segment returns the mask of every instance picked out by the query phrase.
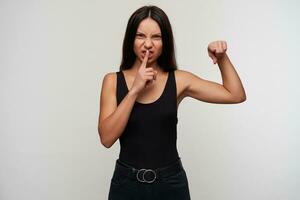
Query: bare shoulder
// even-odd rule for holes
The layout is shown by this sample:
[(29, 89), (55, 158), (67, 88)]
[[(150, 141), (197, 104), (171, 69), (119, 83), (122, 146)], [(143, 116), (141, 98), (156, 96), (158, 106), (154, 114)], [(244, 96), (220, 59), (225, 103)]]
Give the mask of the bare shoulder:
[(177, 99), (178, 103), (176, 104), (180, 105), (178, 104), (188, 95), (185, 92), (189, 84), (189, 79), (192, 74), (189, 72), (185, 70), (179, 69), (175, 70), (174, 73), (176, 82), (177, 92)]
[(116, 72), (109, 72), (105, 74), (103, 78), (102, 83), (101, 95), (104, 96), (110, 96), (111, 99), (115, 94), (116, 92), (117, 76)]
[(201, 92), (200, 90), (206, 87), (205, 83), (208, 83), (208, 81), (198, 76), (198, 75), (186, 70), (179, 69), (175, 71), (176, 81), (179, 100), (181, 100), (186, 97), (190, 97), (194, 98), (199, 99), (199, 98), (196, 93), (200, 93)]
[(179, 87), (178, 89), (182, 92), (188, 87), (189, 81), (191, 78), (195, 76), (194, 74), (186, 70), (178, 69), (176, 70), (175, 71), (175, 76), (177, 87)]
[(109, 72), (105, 74), (103, 78), (103, 81), (112, 82), (115, 80), (116, 80), (116, 72)]
[(178, 80), (185, 81), (191, 77), (191, 76), (195, 76), (195, 74), (193, 74), (193, 73), (186, 70), (178, 69), (176, 71), (175, 69), (176, 78), (178, 78)]
[(180, 95), (184, 98), (185, 97), (190, 97), (194, 98), (196, 97), (194, 93), (200, 92), (198, 91), (194, 91), (196, 86), (199, 91), (199, 88), (204, 87), (205, 87), (205, 83), (206, 83), (210, 82), (202, 78), (198, 75), (189, 71), (180, 69), (182, 70), (176, 70), (176, 79), (177, 79), (176, 83), (178, 84), (182, 91), (181, 92), (182, 94)]

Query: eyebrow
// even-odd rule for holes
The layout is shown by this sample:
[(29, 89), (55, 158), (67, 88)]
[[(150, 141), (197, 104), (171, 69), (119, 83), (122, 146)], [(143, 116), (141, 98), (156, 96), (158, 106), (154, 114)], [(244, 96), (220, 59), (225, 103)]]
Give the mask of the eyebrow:
[[(155, 35), (161, 35), (161, 33), (155, 33), (157, 34), (152, 34)], [(136, 32), (138, 33), (145, 34), (139, 31)]]

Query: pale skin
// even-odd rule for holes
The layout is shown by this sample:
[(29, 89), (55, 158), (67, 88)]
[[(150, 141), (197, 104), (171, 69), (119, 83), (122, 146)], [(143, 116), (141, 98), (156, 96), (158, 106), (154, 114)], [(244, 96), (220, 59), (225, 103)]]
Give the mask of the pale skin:
[[(168, 73), (163, 71), (157, 64), (156, 60), (162, 54), (162, 43), (160, 27), (153, 19), (147, 18), (142, 21), (139, 25), (134, 43), (134, 51), (136, 55), (136, 59), (132, 68), (123, 71), (129, 91), (118, 106), (116, 100), (116, 72), (111, 72), (106, 74), (103, 79), (102, 84), (100, 100), (100, 108), (98, 126), (98, 132), (100, 137), (100, 141), (105, 147), (110, 148), (121, 135), (126, 126), (135, 101), (143, 103), (151, 103), (158, 99), (162, 93), (167, 79)], [(177, 108), (182, 100), (186, 97), (190, 97), (202, 101), (210, 103), (227, 104), (231, 104), (240, 103), (246, 100), (246, 95), (242, 83), (227, 54), (226, 55), (227, 46), (226, 42), (221, 40), (209, 43), (207, 48), (209, 57), (212, 59), (214, 64), (218, 64), (221, 73), (223, 84), (203, 79), (197, 75), (187, 71), (179, 69), (175, 71), (175, 76), (177, 91)]]

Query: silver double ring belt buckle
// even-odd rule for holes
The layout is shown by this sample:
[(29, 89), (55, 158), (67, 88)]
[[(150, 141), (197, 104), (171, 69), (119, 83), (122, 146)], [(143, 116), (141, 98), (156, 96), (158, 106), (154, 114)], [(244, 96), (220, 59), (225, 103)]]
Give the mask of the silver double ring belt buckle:
[[(150, 183), (154, 182), (157, 176), (156, 177), (156, 172), (154, 170), (150, 169), (139, 169), (136, 175), (138, 181), (143, 182)], [(146, 175), (148, 171), (149, 172), (153, 174), (154, 174), (154, 176), (152, 180), (146, 180), (145, 177), (145, 173)], [(140, 177), (141, 176), (143, 177)]]

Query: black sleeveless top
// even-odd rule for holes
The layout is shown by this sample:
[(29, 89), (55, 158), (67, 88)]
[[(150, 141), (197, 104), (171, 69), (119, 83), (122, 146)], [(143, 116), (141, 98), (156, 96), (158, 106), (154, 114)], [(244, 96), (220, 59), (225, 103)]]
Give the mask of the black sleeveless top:
[[(120, 147), (119, 159), (124, 162), (137, 168), (149, 168), (153, 169), (165, 166), (177, 160), (179, 157), (176, 144), (177, 140), (177, 124), (178, 120), (177, 115), (177, 98), (176, 85), (174, 71), (170, 71), (162, 94), (156, 101), (149, 103), (142, 103), (135, 101), (126, 126), (121, 136), (119, 137)], [(129, 91), (122, 71), (117, 71), (117, 102), (118, 106)]]

